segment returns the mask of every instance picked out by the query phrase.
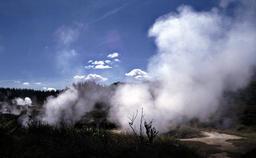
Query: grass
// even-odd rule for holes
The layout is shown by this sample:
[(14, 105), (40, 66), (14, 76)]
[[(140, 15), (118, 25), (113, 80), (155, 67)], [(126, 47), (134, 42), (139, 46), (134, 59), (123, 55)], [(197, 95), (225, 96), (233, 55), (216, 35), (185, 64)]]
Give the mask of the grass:
[(0, 119), (0, 157), (15, 158), (17, 157), (22, 158), (32, 158), (36, 157), (39, 158), (52, 157), (56, 158), (71, 157), (78, 158), (82, 157), (97, 158), (117, 158), (144, 157), (148, 158), (163, 157), (171, 157), (194, 158), (200, 157), (195, 151), (187, 147), (172, 137), (166, 136), (160, 136), (155, 140), (153, 144), (149, 144), (146, 142), (139, 143), (135, 136), (127, 134), (115, 134), (109, 131), (102, 129), (97, 130), (97, 129), (84, 126), (80, 128), (70, 127), (64, 125), (59, 128), (39, 123), (34, 123), (25, 128), (18, 126), (14, 118)]
[(98, 129), (87, 124), (81, 124), (73, 126), (68, 126), (64, 124), (58, 127), (52, 126), (38, 122), (33, 122), (26, 128), (19, 126), (15, 116), (11, 115), (0, 115), (0, 158), (17, 158), (51, 157), (58, 158), (71, 157), (78, 158), (82, 157), (97, 158), (117, 158), (144, 157), (148, 158), (163, 157), (176, 157), (189, 158), (208, 157), (209, 155), (222, 152), (215, 146), (197, 142), (180, 142), (179, 138), (189, 138), (202, 136), (200, 130), (209, 131), (215, 130), (222, 133), (233, 134), (247, 138), (240, 140), (229, 140), (237, 146), (239, 146), (239, 151), (229, 152), (227, 153), (232, 157), (252, 157), (256, 155), (256, 135), (253, 129), (242, 130), (222, 130), (206, 128), (200, 129), (191, 127), (187, 125), (180, 126), (165, 134), (162, 134), (157, 137), (151, 145), (148, 141), (140, 142), (134, 135), (128, 134), (117, 134), (112, 132), (108, 129)]

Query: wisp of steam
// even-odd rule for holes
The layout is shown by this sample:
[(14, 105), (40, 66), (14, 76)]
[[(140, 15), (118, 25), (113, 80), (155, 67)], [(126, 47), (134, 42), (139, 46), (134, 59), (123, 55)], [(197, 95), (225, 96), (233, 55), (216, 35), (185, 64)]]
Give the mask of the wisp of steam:
[(78, 121), (88, 112), (92, 110), (95, 104), (101, 102), (99, 103), (105, 102), (103, 103), (109, 104), (108, 101), (111, 97), (112, 95), (110, 87), (105, 87), (90, 81), (86, 83), (80, 83), (74, 84), (62, 93), (56, 98), (52, 97), (49, 97), (45, 105), (44, 106), (44, 111), (45, 109), (43, 116), (41, 116), (41, 120), (51, 125), (57, 125), (61, 123), (72, 124), (73, 124)]
[(247, 0), (239, 3), (241, 4), (231, 16), (227, 16), (224, 9), (213, 8), (211, 11), (196, 11), (192, 8), (188, 6), (182, 6), (178, 8), (177, 12), (173, 12), (158, 18), (149, 31), (149, 36), (155, 39), (155, 43), (157, 47), (157, 52), (150, 60), (148, 64), (148, 76), (151, 76), (146, 81), (120, 85), (114, 92), (110, 90), (103, 91), (97, 88), (86, 92), (79, 87), (73, 86), (64, 92), (56, 98), (50, 98), (44, 106), (45, 112), (43, 120), (51, 124), (55, 124), (60, 122), (60, 120), (73, 121), (77, 121), (87, 112), (91, 110), (96, 101), (107, 101), (111, 106), (109, 117), (111, 120), (117, 123), (124, 129), (128, 128), (129, 117), (136, 113), (136, 111), (143, 108), (145, 120), (153, 120), (153, 123), (160, 132), (164, 132), (174, 123), (180, 123), (184, 117), (188, 119), (193, 118), (197, 118), (203, 121), (207, 121), (208, 117), (215, 112), (219, 105), (220, 99), (224, 91), (234, 91), (247, 85), (252, 75), (256, 62), (256, 27), (255, 23), (256, 7), (254, 0)]

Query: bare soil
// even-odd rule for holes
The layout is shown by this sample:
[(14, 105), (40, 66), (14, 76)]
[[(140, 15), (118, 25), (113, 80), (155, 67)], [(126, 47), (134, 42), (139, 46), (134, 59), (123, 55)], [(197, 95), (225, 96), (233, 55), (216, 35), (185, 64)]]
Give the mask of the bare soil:
[(205, 144), (213, 146), (219, 150), (220, 152), (210, 154), (208, 157), (211, 158), (230, 158), (229, 154), (228, 153), (232, 152), (237, 151), (239, 147), (234, 145), (231, 140), (239, 140), (244, 138), (239, 136), (227, 134), (216, 132), (209, 132), (203, 131), (202, 133), (205, 137), (192, 138), (186, 139), (180, 139), (180, 141), (187, 142), (201, 142)]

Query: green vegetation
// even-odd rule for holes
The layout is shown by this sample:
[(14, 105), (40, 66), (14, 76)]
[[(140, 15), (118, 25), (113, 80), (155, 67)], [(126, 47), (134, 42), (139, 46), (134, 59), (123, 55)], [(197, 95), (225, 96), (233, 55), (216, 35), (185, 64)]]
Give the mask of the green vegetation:
[[(31, 158), (38, 157), (91, 157), (95, 158), (110, 157), (124, 158), (129, 157), (145, 157), (149, 158), (158, 157), (207, 157), (211, 154), (223, 152), (215, 146), (197, 142), (180, 142), (179, 138), (187, 138), (202, 137), (201, 130), (208, 131), (214, 130), (223, 133), (234, 134), (246, 138), (241, 140), (230, 140), (234, 145), (238, 146), (240, 151), (227, 153), (233, 157), (255, 157), (256, 151), (256, 81), (252, 81), (245, 89), (241, 89), (236, 92), (226, 92), (221, 102), (222, 106), (213, 115), (207, 122), (202, 122), (196, 118), (190, 120), (184, 119), (183, 124), (171, 128), (169, 132), (160, 135), (149, 120), (144, 120), (143, 115), (143, 108), (140, 117), (140, 129), (135, 130), (134, 121), (138, 115), (133, 116), (127, 124), (131, 126), (133, 134), (118, 134), (111, 131), (117, 129), (117, 125), (107, 119), (111, 106), (103, 102), (99, 102), (95, 103), (94, 108), (83, 116), (80, 121), (68, 125), (64, 122), (57, 127), (51, 126), (35, 121), (37, 116), (42, 112), (41, 106), (46, 100), (50, 96), (56, 97), (61, 91), (40, 91), (24, 89), (20, 89), (0, 88), (0, 107), (6, 103), (11, 103), (14, 98), (19, 97), (30, 97), (36, 106), (30, 107), (31, 113), (30, 119), (33, 121), (27, 127), (23, 127), (18, 123), (19, 117), (23, 115), (22, 111), (20, 115), (0, 114), (0, 157), (12, 158), (17, 157)], [(111, 88), (115, 88), (116, 84), (112, 84)], [(143, 127), (145, 134), (141, 133)]]
[(1, 117), (0, 138), (0, 157), (6, 157), (10, 158), (15, 157), (25, 158), (56, 157), (100, 157), (98, 158), (107, 157), (125, 158), (132, 157), (146, 157), (150, 158), (157, 157), (187, 157), (189, 158), (200, 157), (197, 153), (188, 148), (177, 141), (167, 136), (158, 136), (153, 143), (143, 142), (138, 142), (136, 137), (134, 135), (124, 134), (115, 134), (109, 130), (86, 127), (86, 126), (78, 128), (79, 127), (67, 126), (63, 125), (58, 128), (36, 122), (31, 123), (27, 128), (20, 127), (16, 122), (15, 118), (11, 115), (6, 115)]

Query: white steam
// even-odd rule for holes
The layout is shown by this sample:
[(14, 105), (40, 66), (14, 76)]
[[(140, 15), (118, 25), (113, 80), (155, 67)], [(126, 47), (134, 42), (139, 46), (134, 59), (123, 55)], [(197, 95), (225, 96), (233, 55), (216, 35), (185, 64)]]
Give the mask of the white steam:
[[(256, 63), (256, 27), (254, 18), (256, 14), (255, 1), (245, 1), (243, 5), (232, 18), (225, 16), (223, 12), (216, 9), (208, 12), (198, 12), (189, 7), (184, 6), (179, 8), (177, 13), (171, 13), (159, 18), (149, 31), (149, 36), (155, 38), (155, 42), (159, 52), (149, 61), (147, 73), (138, 70), (125, 74), (128, 76), (150, 76), (149, 80), (139, 83), (119, 85), (113, 96), (111, 89), (93, 84), (76, 84), (62, 93), (56, 98), (49, 98), (47, 102), (44, 106), (45, 110), (45, 114), (41, 118), (50, 124), (57, 124), (63, 121), (69, 123), (73, 123), (81, 119), (85, 113), (89, 112), (97, 102), (111, 102), (110, 119), (120, 124), (123, 129), (127, 128), (129, 120), (128, 118), (143, 108), (145, 116), (145, 120), (153, 120), (155, 126), (162, 132), (166, 131), (173, 123), (179, 123), (184, 119), (198, 118), (203, 121), (207, 121), (210, 115), (214, 113), (218, 107), (220, 99), (224, 91), (234, 91), (245, 86), (249, 81)], [(86, 79), (86, 76), (77, 76), (76, 79), (82, 80)], [(94, 75), (87, 78), (99, 78), (99, 76)]]
[(78, 83), (73, 85), (68, 89), (66, 90), (57, 97), (56, 98), (52, 97), (48, 98), (48, 99), (44, 107), (45, 112), (41, 119), (45, 122), (52, 125), (57, 125), (61, 123), (73, 124), (81, 119), (86, 113), (91, 111), (96, 103), (102, 102), (106, 103), (111, 97), (111, 92), (108, 88), (89, 81), (89, 82), (82, 83)]
[(24, 99), (19, 97), (17, 98), (16, 98), (13, 100), (14, 104), (22, 106), (32, 106), (32, 101), (29, 97), (25, 97)]
[[(158, 19), (149, 31), (149, 36), (154, 37), (158, 48), (158, 52), (151, 60), (148, 66), (148, 72), (152, 80), (151, 82), (131, 85), (123, 85), (117, 90), (113, 99), (112, 118), (120, 123), (123, 128), (128, 128), (128, 116), (131, 116), (143, 107), (146, 121), (153, 120), (156, 127), (163, 132), (170, 126), (172, 122), (179, 122), (183, 118), (198, 118), (206, 122), (210, 114), (214, 113), (218, 106), (220, 98), (224, 91), (233, 90), (244, 87), (248, 82), (251, 76), (253, 68), (256, 63), (256, 29), (253, 22), (248, 15), (240, 15), (236, 18), (229, 18), (223, 15), (216, 10), (207, 12), (197, 12), (189, 7), (184, 6), (179, 8), (177, 14), (171, 13)], [(254, 6), (254, 10), (251, 13), (256, 11)]]
[(13, 99), (11, 103), (4, 102), (0, 102), (0, 113), (3, 114), (8, 114), (19, 115), (24, 111), (29, 111), (29, 109), (33, 106), (32, 101), (29, 97), (25, 97), (24, 99), (19, 97), (18, 97), (14, 99)]

